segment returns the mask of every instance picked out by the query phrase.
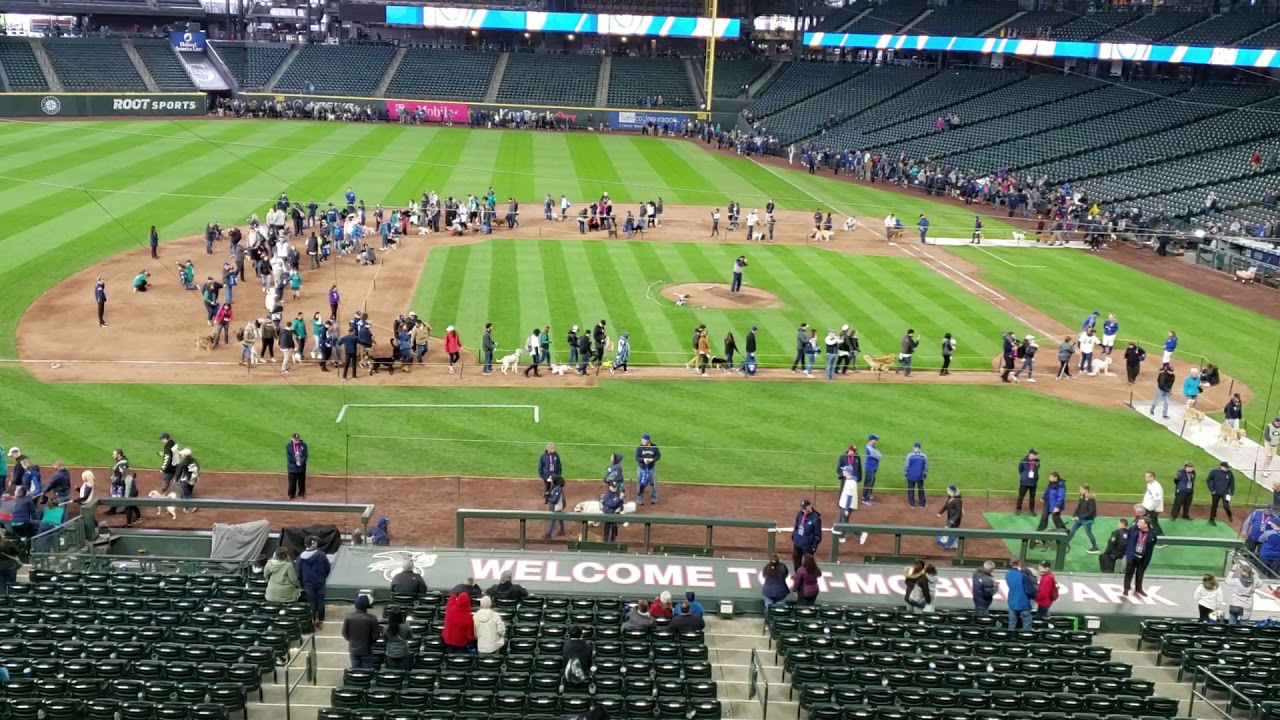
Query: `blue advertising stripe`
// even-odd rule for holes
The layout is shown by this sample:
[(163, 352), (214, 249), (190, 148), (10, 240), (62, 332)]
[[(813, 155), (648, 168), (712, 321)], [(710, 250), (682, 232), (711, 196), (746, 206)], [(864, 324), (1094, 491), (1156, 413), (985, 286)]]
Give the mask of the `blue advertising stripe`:
[(484, 10), (453, 8), (427, 8), (410, 6), (388, 5), (385, 14), (387, 24), (429, 27), (464, 28), (560, 33), (596, 33), (620, 35), (680, 37), (708, 37), (713, 31), (719, 38), (738, 38), (741, 32), (741, 20), (721, 18), (713, 24), (703, 18), (684, 16), (644, 16), (550, 12), (546, 13), (511, 10)]
[(1007, 53), (1045, 57), (1062, 57), (1113, 60), (1167, 62), (1196, 65), (1217, 65), (1280, 68), (1280, 56), (1275, 49), (1104, 43), (1003, 39), (993, 43), (993, 38), (815, 33), (804, 33), (804, 44), (811, 47), (926, 50), (949, 52)]
[(399, 6), (386, 6), (386, 23), (392, 25), (407, 25), (422, 26), (424, 23), (424, 17), (423, 8), (419, 7)]

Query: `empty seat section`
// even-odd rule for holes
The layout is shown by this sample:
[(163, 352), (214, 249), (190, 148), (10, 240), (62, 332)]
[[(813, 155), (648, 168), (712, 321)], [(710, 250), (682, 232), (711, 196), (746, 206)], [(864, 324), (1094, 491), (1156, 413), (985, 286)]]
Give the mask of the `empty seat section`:
[(987, 34), (995, 36), (1021, 37), (1026, 38), (1051, 37), (1054, 29), (1078, 18), (1078, 14), (1065, 11), (1042, 11), (1038, 12), (1030, 12), (1013, 19)]
[(663, 108), (693, 107), (694, 97), (683, 61), (670, 58), (638, 58), (619, 56), (612, 58), (608, 96), (609, 105), (615, 107), (642, 107), (645, 98), (661, 96)]
[(875, 107), (915, 84), (925, 80), (934, 73), (933, 69), (909, 67), (881, 67), (872, 69), (858, 75), (851, 80), (824, 91), (773, 116), (768, 123), (776, 132), (781, 143), (787, 144), (820, 132), (823, 124), (830, 125), (845, 118), (852, 112)]
[(4, 68), (8, 76), (11, 88), (15, 91), (41, 91), (49, 89), (44, 76), (28, 39), (21, 37), (0, 37), (0, 63)]
[(350, 46), (319, 44), (304, 45), (299, 53), (285, 71), (273, 90), (280, 92), (312, 92), (320, 94), (366, 96), (372, 95), (377, 88), (396, 50), (391, 45), (354, 45)]
[(497, 97), (500, 102), (578, 106), (594, 106), (599, 82), (600, 60), (598, 56), (514, 52), (509, 55)]
[(121, 40), (78, 38), (74, 39), (44, 39), (43, 45), (55, 72), (67, 91), (107, 91), (146, 92), (148, 89), (123, 47)]
[(420, 47), (413, 47), (407, 51), (389, 85), (387, 92), (390, 97), (473, 101), (483, 99), (489, 87), (498, 54), (459, 49), (443, 49)]
[(876, 34), (894, 33), (924, 12), (927, 7), (927, 0), (890, 0), (884, 4), (872, 6), (869, 12), (846, 27), (842, 32)]
[(1019, 9), (1016, 2), (973, 2), (944, 7), (934, 8), (932, 12), (910, 27), (910, 34), (966, 36), (978, 35), (1016, 14)]
[(289, 50), (288, 46), (259, 44), (248, 45), (228, 43), (213, 43), (215, 50), (222, 59), (228, 70), (236, 80), (241, 90), (258, 91), (263, 89), (288, 54)]
[(770, 62), (766, 60), (717, 60), (714, 67), (714, 97), (737, 97), (741, 95), (743, 86), (748, 86), (765, 72), (770, 66)]
[(1073, 20), (1054, 29), (1051, 37), (1056, 40), (1083, 41), (1093, 39), (1122, 27), (1140, 18), (1141, 14), (1131, 11), (1099, 11)]
[(1175, 33), (1164, 39), (1169, 44), (1228, 46), (1248, 36), (1280, 22), (1280, 16), (1275, 13), (1247, 11), (1218, 15), (1206, 21)]
[(160, 90), (168, 92), (178, 92), (191, 91), (195, 88), (180, 59), (168, 41), (138, 39), (133, 41), (135, 48)]
[(1132, 22), (1126, 24), (1121, 28), (1105, 33), (1101, 37), (1102, 41), (1148, 43), (1160, 40), (1179, 31), (1206, 20), (1207, 14), (1197, 11), (1159, 10), (1151, 12)]
[(751, 107), (752, 113), (758, 118), (762, 118), (869, 69), (867, 65), (839, 63), (793, 62), (777, 72), (760, 92)]

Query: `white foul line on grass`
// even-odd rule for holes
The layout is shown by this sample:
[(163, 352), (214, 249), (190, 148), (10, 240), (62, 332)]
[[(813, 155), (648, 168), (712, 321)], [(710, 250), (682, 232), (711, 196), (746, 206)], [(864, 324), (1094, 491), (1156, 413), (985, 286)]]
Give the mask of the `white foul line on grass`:
[(1024, 265), (1011, 262), (1000, 256), (990, 252), (982, 247), (974, 246), (974, 249), (987, 255), (1011, 267), (1022, 269), (1045, 269), (1047, 266), (1035, 265)]
[(343, 404), (334, 423), (341, 423), (349, 408), (434, 408), (457, 409), (533, 409), (534, 423), (540, 423), (540, 406), (527, 404), (395, 404), (374, 403), (370, 404)]
[(905, 245), (897, 243), (891, 243), (908, 255), (919, 259), (923, 257), (927, 258), (937, 265), (926, 264), (947, 279), (952, 280), (946, 273), (939, 269), (936, 265), (944, 267), (957, 277), (963, 279), (973, 286), (987, 293), (987, 297), (992, 300), (1002, 301), (1008, 299), (999, 293), (930, 253), (923, 250), (909, 249)]

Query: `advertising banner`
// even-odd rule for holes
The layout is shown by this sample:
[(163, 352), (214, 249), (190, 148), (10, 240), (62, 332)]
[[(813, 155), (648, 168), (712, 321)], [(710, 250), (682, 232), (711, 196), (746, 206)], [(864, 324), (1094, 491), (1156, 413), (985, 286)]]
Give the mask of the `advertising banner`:
[(107, 93), (0, 93), (0, 117), (50, 117), (128, 116), (149, 115), (159, 116), (176, 115), (203, 115), (207, 110), (207, 95), (196, 93), (117, 94)]
[(444, 122), (463, 123), (467, 122), (469, 111), (469, 105), (460, 103), (425, 101), (395, 100), (386, 100), (386, 110), (392, 122), (398, 120), (401, 113), (415, 113), (421, 110), (426, 120), (430, 122)]
[(680, 125), (689, 120), (696, 119), (699, 114), (691, 112), (650, 111), (610, 111), (609, 117), (610, 128), (624, 130), (641, 130), (649, 123), (659, 126), (664, 124), (671, 125)]
[(547, 12), (470, 8), (388, 5), (385, 11), (385, 22), (390, 25), (406, 25), (437, 28), (522, 31), (532, 32), (624, 35), (698, 38), (715, 36), (721, 38), (738, 38), (741, 34), (741, 20), (734, 18), (710, 18), (687, 16), (666, 16)]
[(170, 31), (170, 40), (173, 47), (180, 52), (205, 52), (207, 47), (206, 44), (206, 31)]

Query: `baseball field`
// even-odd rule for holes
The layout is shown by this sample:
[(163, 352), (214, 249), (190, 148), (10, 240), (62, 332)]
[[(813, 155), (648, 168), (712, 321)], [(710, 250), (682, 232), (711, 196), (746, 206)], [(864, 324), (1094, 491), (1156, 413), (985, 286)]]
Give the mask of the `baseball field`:
[[(918, 246), (913, 241), (917, 215), (928, 214), (933, 237), (969, 237), (975, 209), (753, 161), (689, 141), (646, 137), (303, 122), (219, 120), (0, 124), (0, 361), (0, 441), (46, 463), (57, 456), (75, 466), (103, 466), (116, 446), (147, 464), (162, 430), (195, 449), (206, 469), (279, 473), (285, 439), (296, 430), (310, 442), (313, 473), (365, 475), (456, 475), (528, 479), (544, 442), (555, 441), (573, 478), (599, 477), (610, 451), (629, 455), (643, 432), (663, 447), (663, 483), (831, 488), (837, 453), (878, 433), (888, 468), (879, 486), (901, 487), (901, 459), (918, 440), (931, 458), (930, 484), (1007, 497), (1016, 487), (1016, 462), (1032, 446), (1070, 482), (1089, 481), (1103, 499), (1137, 499), (1146, 468), (1169, 476), (1188, 457), (1210, 467), (1209, 456), (1124, 406), (1153, 396), (1155, 368), (1149, 361), (1137, 385), (1126, 386), (1118, 357), (1114, 376), (1053, 381), (1055, 344), (1093, 309), (1119, 316), (1121, 341), (1138, 340), (1156, 360), (1167, 330), (1178, 332), (1180, 366), (1216, 362), (1247, 396), (1245, 413), (1254, 430), (1275, 412), (1277, 321), (1081, 250)], [(343, 317), (364, 306), (384, 339), (394, 316), (414, 310), (435, 328), (427, 364), (408, 373), (343, 382), (306, 362), (288, 375), (268, 366), (238, 367), (234, 349), (197, 350), (192, 341), (208, 330), (199, 297), (178, 287), (176, 262), (192, 258), (200, 281), (225, 261), (225, 242), (206, 256), (200, 234), (207, 222), (243, 226), (284, 192), (295, 202), (339, 203), (348, 186), (369, 206), (401, 207), (427, 189), (460, 198), (495, 190), (500, 215), (509, 196), (521, 202), (522, 228), (463, 238), (410, 235), (374, 269), (344, 261), (305, 274), (302, 301), (286, 300), (286, 316), (322, 311), (330, 283), (343, 290)], [(484, 322), (493, 322), (500, 353), (520, 347), (532, 328), (551, 325), (555, 362), (565, 361), (564, 335), (572, 324), (588, 330), (601, 319), (632, 342), (630, 376), (482, 376), (474, 360)], [(922, 337), (912, 377), (864, 372), (826, 382), (817, 363), (813, 379), (789, 372), (797, 326), (806, 322), (823, 334), (846, 323), (858, 330), (864, 355), (892, 355), (908, 327)], [(579, 233), (575, 223), (543, 220), (542, 198), (566, 196), (577, 210), (606, 191), (621, 212), (662, 197), (665, 224), (634, 240)], [(685, 371), (692, 330), (706, 323), (715, 350), (727, 331), (742, 339), (756, 325), (763, 371), (754, 379), (715, 371), (705, 380)], [(711, 211), (737, 200), (746, 214), (771, 200), (778, 206), (777, 243), (747, 243), (741, 231), (709, 240)], [(1039, 337), (1037, 384), (1002, 385), (991, 369), (1004, 330)], [(808, 241), (814, 210), (858, 219), (859, 228), (826, 244)], [(458, 374), (444, 367), (442, 335), (456, 325), (467, 348)], [(237, 321), (262, 313), (259, 290), (251, 277), (237, 291)], [(738, 254), (749, 258), (742, 298), (719, 293)], [(959, 341), (953, 376), (938, 376), (939, 342), (948, 331)], [(107, 328), (97, 327), (92, 286), (99, 275), (108, 283)], [(903, 219), (907, 236), (896, 246), (884, 241), (882, 219), (890, 211)], [(155, 292), (131, 294), (128, 281), (141, 269), (151, 270)], [(985, 224), (988, 238), (1009, 238), (1012, 228), (993, 215)], [(158, 261), (145, 249), (152, 224), (162, 239)], [(1224, 386), (1205, 397), (1218, 410), (1228, 397)], [(687, 288), (689, 306), (675, 306), (672, 287)]]

